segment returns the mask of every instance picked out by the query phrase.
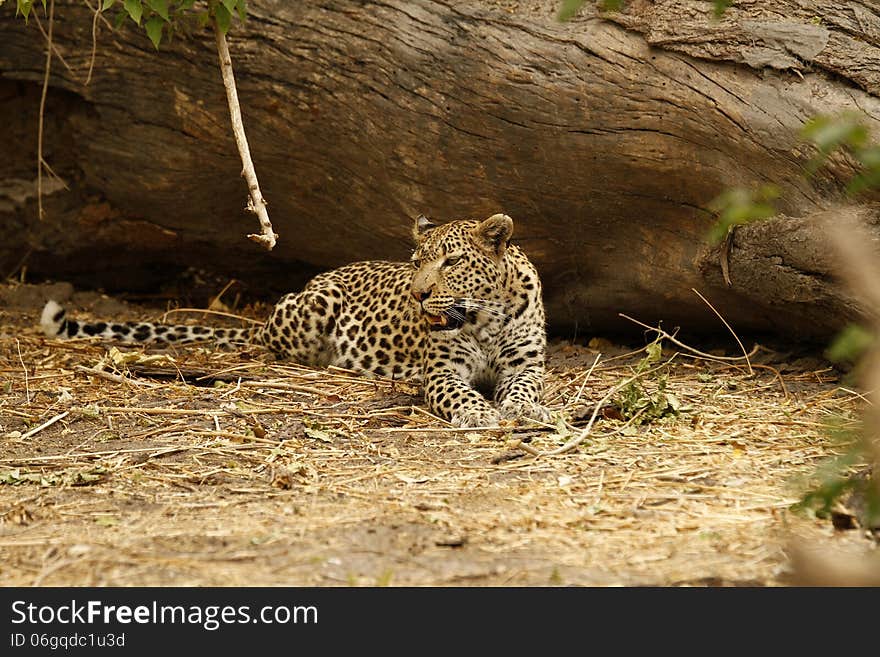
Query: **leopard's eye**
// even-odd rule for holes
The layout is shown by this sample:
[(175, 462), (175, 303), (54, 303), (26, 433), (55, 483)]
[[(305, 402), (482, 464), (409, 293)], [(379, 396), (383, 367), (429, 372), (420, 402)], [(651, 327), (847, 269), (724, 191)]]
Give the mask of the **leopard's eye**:
[(413, 258), (415, 259), (411, 259), (411, 263), (414, 269), (419, 269), (421, 265), (421, 261), (418, 259)]
[(461, 260), (462, 256), (458, 255), (450, 256), (446, 258), (443, 264), (444, 267), (450, 267), (455, 265)]

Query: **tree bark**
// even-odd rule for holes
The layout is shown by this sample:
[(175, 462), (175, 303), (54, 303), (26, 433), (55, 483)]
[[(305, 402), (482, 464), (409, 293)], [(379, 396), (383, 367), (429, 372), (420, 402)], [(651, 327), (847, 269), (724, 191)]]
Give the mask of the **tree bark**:
[[(719, 22), (711, 19), (711, 3), (688, 0), (634, 1), (625, 12), (600, 14), (590, 6), (568, 24), (556, 21), (557, 2), (422, 0), (292, 2), (253, 0), (246, 25), (234, 25), (228, 36), (252, 152), (280, 241), (270, 254), (248, 242), (238, 162), (210, 30), (177, 37), (156, 54), (143, 32), (130, 23), (119, 31), (100, 29), (91, 84), (83, 86), (91, 52), (92, 13), (78, 0), (56, 0), (55, 44), (64, 62), (54, 64), (46, 112), (46, 159), (70, 189), (48, 179), (44, 222), (36, 219), (33, 179), (36, 107), (45, 44), (33, 20), (26, 26), (7, 5), (0, 9), (0, 118), (9, 129), (0, 135), (0, 260), (4, 275), (26, 256), (30, 273), (113, 289), (148, 289), (186, 265), (212, 269), (277, 293), (299, 287), (305, 274), (360, 259), (399, 259), (408, 257), (410, 220), (421, 212), (439, 221), (505, 212), (516, 220), (515, 237), (542, 272), (551, 328), (571, 336), (634, 328), (617, 313), (692, 331), (725, 330), (691, 288), (699, 289), (739, 332), (773, 331), (791, 337), (825, 339), (844, 323), (859, 317), (859, 307), (836, 283), (819, 218), (830, 212), (856, 213), (880, 236), (876, 194), (848, 200), (841, 191), (855, 165), (842, 155), (814, 177), (804, 172), (812, 153), (798, 135), (803, 122), (816, 113), (856, 112), (877, 136), (880, 125), (880, 11), (874, 3), (824, 0), (741, 0)], [(783, 189), (779, 218), (737, 230), (728, 254), (706, 242), (712, 199), (727, 187), (770, 184)], [(722, 274), (722, 259), (728, 264), (730, 286)]]

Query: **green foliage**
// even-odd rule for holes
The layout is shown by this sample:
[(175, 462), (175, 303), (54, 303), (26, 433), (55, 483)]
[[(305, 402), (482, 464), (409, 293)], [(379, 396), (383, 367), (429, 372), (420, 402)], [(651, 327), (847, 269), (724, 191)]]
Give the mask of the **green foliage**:
[(846, 149), (854, 151), (858, 151), (868, 146), (869, 134), (867, 128), (862, 124), (859, 116), (849, 113), (834, 117), (823, 115), (818, 115), (809, 120), (803, 127), (802, 132), (803, 137), (812, 142), (816, 148), (818, 152), (809, 165), (810, 171), (815, 171), (825, 163), (830, 155), (839, 149)]
[(733, 0), (715, 0), (713, 4), (714, 4), (713, 15), (714, 13), (715, 18), (721, 18), (727, 9), (729, 7), (733, 4)]
[[(855, 464), (869, 461), (868, 437), (863, 430), (842, 432), (829, 428), (827, 433), (838, 440), (842, 439), (849, 444), (843, 455), (824, 464), (815, 474), (815, 482), (795, 508), (826, 516), (830, 514), (833, 505), (847, 495), (853, 495), (865, 500), (866, 510), (862, 523), (880, 523), (880, 496), (869, 477), (853, 476), (852, 469)], [(816, 153), (807, 166), (808, 174), (815, 174), (837, 151), (848, 155), (861, 165), (861, 169), (847, 185), (846, 192), (852, 195), (868, 189), (880, 189), (880, 148), (871, 142), (869, 131), (858, 114), (848, 113), (834, 117), (819, 115), (806, 122), (801, 135), (815, 147)], [(731, 226), (767, 218), (775, 214), (772, 201), (778, 197), (779, 189), (766, 186), (756, 191), (733, 189), (726, 191), (711, 203), (710, 209), (719, 214), (719, 219), (710, 231), (710, 239), (716, 243), (724, 237)], [(857, 369), (862, 358), (872, 347), (876, 348), (877, 336), (862, 326), (848, 325), (835, 339), (826, 351), (826, 356), (834, 362), (855, 364)]]
[(561, 4), (560, 9), (557, 15), (557, 19), (562, 22), (570, 20), (580, 9), (586, 0), (563, 0)]
[[(562, 0), (559, 12), (557, 16), (558, 20), (563, 22), (571, 19), (586, 4), (588, 0)], [(625, 4), (627, 0), (593, 0), (602, 11), (619, 11)], [(728, 7), (732, 5), (733, 0), (713, 0), (713, 14), (716, 18), (720, 18), (724, 13)]]
[(838, 418), (827, 425), (826, 434), (843, 450), (840, 455), (823, 463), (812, 476), (813, 484), (807, 487), (807, 491), (798, 502), (791, 506), (794, 511), (811, 513), (821, 518), (830, 518), (836, 505), (845, 502), (848, 496), (853, 503), (851, 505), (859, 523), (864, 527), (880, 527), (880, 496), (871, 479), (870, 469), (865, 469), (867, 453), (864, 435), (864, 427), (845, 427)]
[(124, 8), (133, 21), (138, 25), (140, 25), (143, 12), (143, 6), (141, 0), (124, 0)]
[(161, 44), (163, 30), (165, 22), (162, 17), (158, 15), (153, 15), (145, 22), (145, 29), (148, 36), (156, 49), (158, 49), (160, 42)]
[(228, 32), (231, 22), (232, 15), (224, 3), (215, 5), (214, 10), (214, 14), (218, 27), (224, 35)]
[(862, 170), (847, 184), (847, 193), (856, 194), (869, 189), (880, 187), (880, 146), (871, 143), (869, 131), (858, 114), (846, 113), (835, 117), (820, 115), (813, 118), (805, 124), (802, 133), (817, 148), (817, 153), (808, 165), (809, 173), (814, 173), (825, 164), (833, 153), (840, 151), (848, 154), (860, 164)]
[(839, 333), (826, 351), (826, 355), (831, 362), (842, 363), (856, 363), (873, 345), (876, 338), (874, 334), (859, 324), (850, 324)]
[[(34, 0), (17, 0), (16, 9), (16, 15), (21, 15), (25, 18), (26, 22), (34, 5)], [(44, 9), (46, 8), (46, 0), (41, 0), (41, 3)], [(5, 0), (0, 0), (0, 4), (1, 6)]]
[[(868, 429), (841, 431), (832, 427), (826, 432), (833, 438), (846, 441), (850, 445), (843, 454), (820, 467), (816, 474), (817, 484), (806, 493), (795, 508), (812, 511), (820, 516), (830, 516), (834, 505), (847, 495), (863, 500), (864, 510), (859, 519), (861, 526), (871, 527), (880, 525), (880, 494), (870, 475), (853, 474), (853, 465), (870, 461), (869, 441), (875, 438)], [(861, 165), (861, 170), (849, 181), (846, 190), (851, 196), (865, 190), (880, 188), (880, 148), (871, 142), (869, 131), (858, 114), (846, 113), (835, 117), (820, 115), (813, 118), (805, 124), (801, 135), (816, 147), (816, 154), (808, 165), (808, 172), (812, 174), (825, 164), (834, 153), (841, 152), (851, 157)], [(866, 353), (877, 346), (877, 335), (861, 326), (852, 324), (841, 331), (826, 351), (826, 356), (834, 362), (855, 364), (858, 370)], [(880, 476), (880, 463), (874, 463), (874, 476)]]
[(708, 208), (719, 217), (710, 229), (708, 238), (711, 243), (716, 244), (722, 241), (732, 227), (766, 219), (777, 214), (774, 202), (780, 195), (780, 191), (775, 185), (765, 185), (756, 190), (751, 190), (743, 188), (732, 188), (726, 190), (710, 202)]
[[(222, 33), (226, 34), (230, 28), (233, 16), (237, 15), (241, 21), (245, 21), (247, 14), (246, 0), (208, 0), (207, 6), (195, 7), (195, 0), (100, 0), (100, 12), (108, 12), (117, 7), (114, 24), (117, 30), (129, 19), (144, 30), (147, 36), (157, 49), (162, 41), (170, 37), (175, 29), (180, 29), (186, 24), (194, 24), (205, 28), (214, 18)], [(27, 21), (36, 0), (16, 0), (16, 15), (22, 15)], [(48, 0), (39, 0), (45, 10)], [(6, 1), (0, 0), (0, 6)]]
[(859, 150), (856, 154), (856, 156), (863, 168), (861, 172), (851, 180), (847, 187), (847, 191), (852, 194), (857, 194), (863, 191), (880, 187), (880, 147), (872, 145)]
[(169, 9), (167, 0), (147, 0), (148, 7), (154, 11), (157, 16), (166, 21), (170, 21)]
[[(647, 388), (640, 377), (634, 380), (620, 390), (615, 397), (613, 403), (620, 411), (625, 420), (634, 420), (638, 424), (648, 423), (657, 420), (678, 415), (681, 406), (679, 400), (671, 393), (667, 392), (668, 376), (667, 371), (661, 371), (653, 376), (653, 393)], [(660, 337), (645, 347), (646, 355), (636, 366), (635, 375), (641, 375), (658, 365), (662, 359), (662, 343)]]

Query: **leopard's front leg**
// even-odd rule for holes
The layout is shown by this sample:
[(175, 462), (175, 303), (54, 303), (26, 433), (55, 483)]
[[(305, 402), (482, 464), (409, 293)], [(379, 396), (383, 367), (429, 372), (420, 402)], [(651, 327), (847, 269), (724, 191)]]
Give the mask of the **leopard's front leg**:
[(502, 419), (515, 419), (524, 418), (547, 422), (551, 420), (551, 413), (542, 403), (544, 387), (545, 337), (543, 333), (538, 331), (530, 331), (523, 335), (515, 335), (512, 346), (501, 349), (496, 365), (498, 375), (494, 396)]
[(532, 419), (548, 423), (551, 419), (550, 411), (541, 403), (543, 394), (543, 377), (544, 369), (542, 365), (525, 368), (500, 380), (496, 387), (495, 398), (499, 406), (499, 413), (502, 419)]
[(459, 427), (493, 427), (498, 426), (500, 418), (499, 412), (477, 391), (473, 388), (452, 368), (440, 366), (426, 368), (424, 380), (425, 399), (431, 411)]

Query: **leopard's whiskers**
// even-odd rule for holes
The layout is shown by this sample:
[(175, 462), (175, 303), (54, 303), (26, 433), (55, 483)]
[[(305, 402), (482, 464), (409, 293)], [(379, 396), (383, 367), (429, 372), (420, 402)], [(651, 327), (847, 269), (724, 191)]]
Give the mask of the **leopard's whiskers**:
[(482, 311), (500, 318), (504, 318), (509, 315), (499, 308), (503, 305), (498, 302), (482, 299), (465, 297), (458, 300), (460, 304), (464, 306), (468, 310)]

